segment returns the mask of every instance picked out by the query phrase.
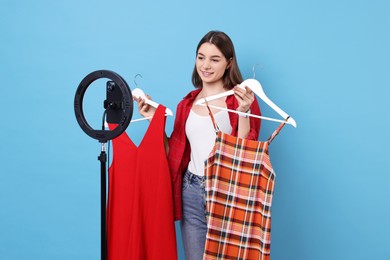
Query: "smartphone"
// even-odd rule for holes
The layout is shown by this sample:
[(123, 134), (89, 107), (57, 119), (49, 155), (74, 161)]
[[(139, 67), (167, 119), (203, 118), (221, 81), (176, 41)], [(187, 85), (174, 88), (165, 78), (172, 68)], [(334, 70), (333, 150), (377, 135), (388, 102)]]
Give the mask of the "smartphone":
[(119, 124), (120, 123), (123, 116), (123, 95), (120, 88), (119, 87), (114, 81), (107, 81), (106, 86), (106, 99), (104, 102), (104, 108), (107, 109), (108, 107), (107, 114), (107, 120), (106, 118), (107, 123)]

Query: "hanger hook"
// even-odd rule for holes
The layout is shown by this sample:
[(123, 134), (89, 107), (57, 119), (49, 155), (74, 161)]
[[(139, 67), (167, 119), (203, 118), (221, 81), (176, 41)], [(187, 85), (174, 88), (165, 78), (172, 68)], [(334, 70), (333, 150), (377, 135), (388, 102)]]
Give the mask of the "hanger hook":
[(134, 78), (134, 82), (136, 87), (138, 87), (136, 80), (136, 79), (139, 75), (142, 79), (143, 78), (141, 74), (136, 74)]
[(257, 64), (254, 64), (252, 68), (253, 74), (253, 78), (254, 80), (256, 76), (255, 67), (258, 66), (261, 68), (259, 69), (263, 69), (263, 66), (261, 64), (255, 63)]

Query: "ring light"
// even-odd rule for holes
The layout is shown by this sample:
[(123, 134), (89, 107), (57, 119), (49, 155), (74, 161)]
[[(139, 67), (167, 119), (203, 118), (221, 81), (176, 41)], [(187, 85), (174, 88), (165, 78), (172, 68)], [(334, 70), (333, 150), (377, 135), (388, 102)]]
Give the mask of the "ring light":
[[(93, 72), (89, 74), (82, 80), (77, 89), (74, 102), (74, 107), (76, 118), (80, 126), (85, 133), (91, 137), (95, 139), (99, 140), (99, 142), (104, 143), (119, 136), (120, 134), (124, 132), (130, 123), (133, 111), (133, 100), (131, 92), (128, 85), (122, 77), (116, 73), (112, 71), (106, 70), (99, 70)], [(85, 118), (83, 111), (83, 101), (84, 95), (88, 87), (96, 80), (101, 78), (107, 78), (115, 82), (122, 92), (123, 98), (120, 109), (122, 110), (121, 120), (115, 129), (111, 130), (95, 130), (90, 126)]]

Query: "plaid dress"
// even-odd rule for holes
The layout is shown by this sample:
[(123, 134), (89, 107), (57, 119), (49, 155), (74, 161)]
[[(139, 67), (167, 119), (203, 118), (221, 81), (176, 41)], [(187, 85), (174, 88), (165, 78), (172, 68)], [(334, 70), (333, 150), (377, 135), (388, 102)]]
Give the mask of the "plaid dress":
[(266, 142), (248, 140), (236, 137), (220, 132), (214, 122), (212, 112), (210, 114), (217, 131), (216, 143), (207, 161), (205, 170), (206, 182), (205, 186), (206, 194), (207, 234), (204, 255), (204, 259), (270, 259), (271, 211), (271, 207), (274, 188), (275, 174), (271, 166), (268, 150), (268, 146), (286, 123), (281, 124)]

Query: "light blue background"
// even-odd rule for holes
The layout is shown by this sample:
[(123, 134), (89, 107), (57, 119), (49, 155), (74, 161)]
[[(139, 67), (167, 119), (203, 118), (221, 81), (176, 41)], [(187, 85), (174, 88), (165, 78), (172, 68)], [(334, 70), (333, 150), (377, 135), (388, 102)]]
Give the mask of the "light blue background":
[[(272, 259), (320, 260), (325, 259), (390, 259), (390, 204), (389, 148), (390, 144), (390, 71), (390, 2), (386, 0), (342, 0), (312, 1), (306, 0), (246, 1), (221, 0), (205, 1), (74, 1), (33, 1), (1, 0), (0, 17), (1, 108), (0, 193), (0, 259), (100, 259), (99, 162), (100, 144), (83, 133), (75, 119), (73, 105), (75, 91), (82, 78), (94, 70), (107, 69), (117, 72), (134, 88), (134, 76), (140, 73), (137, 83), (158, 102), (174, 110), (181, 98), (193, 88), (190, 82), (197, 42), (208, 30), (217, 29), (227, 32), (234, 42), (240, 67), (245, 78), (252, 78), (252, 65), (257, 64), (256, 77), (262, 84), (267, 96), (297, 121), (298, 127), (286, 126), (271, 146), (271, 157), (277, 176), (273, 210), (272, 239)], [(99, 128), (104, 96), (104, 81), (99, 81), (86, 94), (86, 111), (91, 124)], [(130, 125), (128, 132), (134, 140), (140, 140), (147, 126), (145, 122)], [(275, 122), (263, 121), (261, 139), (265, 139), (277, 126)], [(264, 104), (260, 103), (264, 116), (279, 117)], [(172, 130), (173, 118), (168, 118), (166, 129), (169, 134)], [(178, 238), (182, 260), (182, 246)]]

